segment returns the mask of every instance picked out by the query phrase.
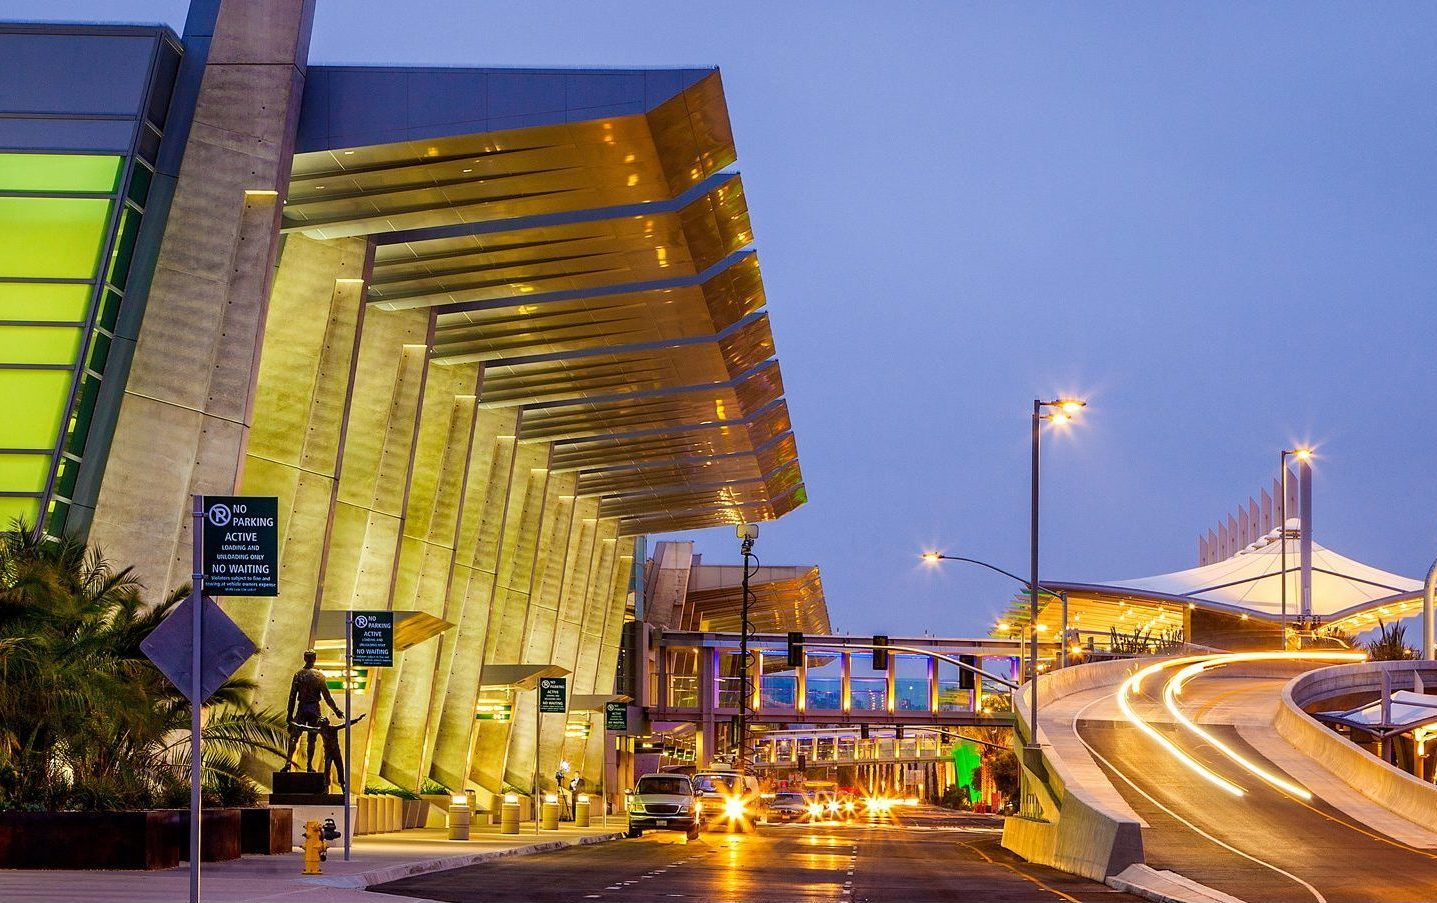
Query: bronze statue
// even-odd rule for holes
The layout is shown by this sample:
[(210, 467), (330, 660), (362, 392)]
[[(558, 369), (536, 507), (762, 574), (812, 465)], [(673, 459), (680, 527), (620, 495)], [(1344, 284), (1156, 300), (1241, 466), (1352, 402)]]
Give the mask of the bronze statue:
[(317, 656), (315, 650), (308, 650), (303, 654), (305, 667), (294, 673), (288, 700), (289, 737), (286, 763), (280, 771), (287, 772), (291, 770), (301, 733), (308, 733), (306, 771), (313, 772), (314, 736), (321, 716), (320, 701), (326, 702), (337, 718), (344, 717), (330, 693), (325, 675), (315, 667)]
[(291, 730), (297, 728), (310, 733), (311, 743), (314, 734), (318, 733), (322, 737), (325, 760), (322, 770), (328, 784), (328, 776), (332, 766), (335, 773), (335, 781), (343, 790), (346, 785), (346, 776), (344, 762), (339, 737), (339, 731), (361, 720), (366, 716), (362, 714), (352, 719), (333, 725), (326, 716), (318, 718), (316, 722), (304, 723), (291, 722)]

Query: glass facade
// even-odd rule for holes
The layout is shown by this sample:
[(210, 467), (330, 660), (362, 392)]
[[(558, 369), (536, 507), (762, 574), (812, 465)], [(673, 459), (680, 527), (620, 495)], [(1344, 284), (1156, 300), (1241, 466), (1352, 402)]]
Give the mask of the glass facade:
[(126, 158), (121, 155), (0, 153), (0, 397), (5, 399), (6, 415), (0, 428), (0, 522), (7, 526), (17, 518), (58, 533), (68, 509), (105, 365), (151, 172), (141, 160), (132, 164), (126, 180)]

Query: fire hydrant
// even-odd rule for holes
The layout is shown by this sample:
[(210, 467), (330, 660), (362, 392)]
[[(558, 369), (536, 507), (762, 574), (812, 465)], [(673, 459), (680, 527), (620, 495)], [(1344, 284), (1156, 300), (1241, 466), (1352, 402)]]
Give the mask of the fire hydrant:
[(325, 860), (328, 846), (323, 837), (324, 833), (320, 823), (316, 820), (311, 820), (306, 822), (304, 829), (304, 866), (302, 874), (307, 875), (317, 875), (322, 874), (321, 862)]

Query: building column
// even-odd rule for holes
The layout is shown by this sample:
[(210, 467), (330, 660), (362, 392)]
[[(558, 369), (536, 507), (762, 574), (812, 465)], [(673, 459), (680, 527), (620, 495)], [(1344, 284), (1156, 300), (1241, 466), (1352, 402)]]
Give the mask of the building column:
[(457, 625), (441, 637), (436, 676), (430, 701), (430, 722), (437, 725), (429, 775), (455, 792), (468, 787), (469, 762), (475, 731), (475, 705), (479, 692), (499, 561), (509, 511), (516, 450), (517, 409), (479, 409), (457, 544), (458, 553), (450, 587), (446, 619)]
[[(410, 484), (392, 604), (396, 611), (419, 611), (443, 620), (453, 572), (459, 516), (464, 504), (465, 479), (471, 457), (477, 406), (479, 366), (430, 363)], [(390, 726), (378, 769), (382, 777), (406, 789), (417, 789), (423, 778), (423, 765), (432, 747), (431, 700), (440, 644), (437, 637), (411, 646), (396, 657), (395, 667), (383, 678), (395, 686)]]
[[(522, 652), (523, 620), (527, 608), (547, 486), (550, 448), (548, 444), (519, 444), (515, 451), (508, 492), (509, 502), (502, 535), (492, 604), (490, 608), (483, 657), (485, 663), (516, 664)], [(532, 769), (526, 779), (522, 770), (509, 775), (504, 762), (508, 732), (518, 722), (519, 702), (516, 698), (514, 723), (491, 722), (477, 725), (469, 766), (469, 778), (491, 793), (501, 792), (503, 781), (526, 787), (533, 782)], [(524, 691), (519, 696), (531, 695), (533, 691)], [(521, 729), (532, 729), (532, 725), (524, 724)], [(468, 718), (473, 719), (472, 704)]]
[(255, 405), (256, 423), (249, 436), (240, 492), (279, 497), (279, 597), (247, 599), (224, 603), (228, 613), (260, 649), (239, 673), (260, 683), (255, 700), (260, 706), (284, 710), (290, 675), (302, 665), (299, 653), (308, 641), (313, 612), (318, 599), (322, 559), (330, 510), (336, 492), (345, 416), (351, 402), (352, 374), (364, 310), (364, 284), (371, 255), (365, 238), (321, 242), (293, 235), (285, 245), (269, 302), (274, 315), (266, 329), (266, 348), (259, 371)]
[(314, 0), (252, 0), (223, 4), (219, 10), (198, 97), (88, 538), (116, 564), (128, 566), (156, 600), (190, 579), (189, 497), (193, 493), (230, 494), (240, 487), (279, 237), (282, 201), (291, 168)]

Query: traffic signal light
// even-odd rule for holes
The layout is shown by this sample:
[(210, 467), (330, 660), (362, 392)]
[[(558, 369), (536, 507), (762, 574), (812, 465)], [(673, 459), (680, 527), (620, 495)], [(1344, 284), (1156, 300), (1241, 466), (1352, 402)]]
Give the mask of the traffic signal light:
[(905, 738), (904, 727), (903, 725), (897, 725), (895, 728), (895, 740), (902, 740)]
[(791, 668), (801, 667), (804, 663), (803, 638), (803, 632), (792, 631), (788, 633), (787, 660), (787, 666)]
[(866, 722), (859, 725), (860, 735), (860, 739), (869, 739), (869, 726)]
[(797, 757), (797, 769), (802, 772), (806, 770), (807, 764), (807, 758), (805, 753), (799, 753)]
[[(975, 672), (964, 668), (960, 668), (958, 678), (960, 690), (973, 690), (975, 687)], [(959, 660), (964, 664), (974, 668), (977, 667), (977, 656), (958, 656)]]
[(887, 647), (889, 643), (889, 637), (884, 635), (875, 635), (873, 639), (872, 670), (887, 671), (889, 663), (889, 653)]

